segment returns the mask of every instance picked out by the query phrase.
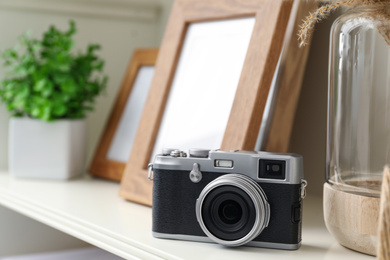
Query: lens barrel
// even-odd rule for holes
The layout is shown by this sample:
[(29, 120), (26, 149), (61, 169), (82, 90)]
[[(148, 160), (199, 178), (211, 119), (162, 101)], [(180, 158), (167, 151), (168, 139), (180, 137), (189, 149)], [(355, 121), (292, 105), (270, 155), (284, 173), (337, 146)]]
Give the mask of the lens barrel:
[(238, 174), (226, 174), (209, 183), (202, 191), (199, 196), (196, 203), (196, 213), (197, 219), (203, 231), (209, 238), (218, 243), (227, 246), (238, 246), (246, 244), (256, 238), (268, 224), (270, 217), (270, 208), (265, 194), (261, 187), (252, 179), (244, 175)]

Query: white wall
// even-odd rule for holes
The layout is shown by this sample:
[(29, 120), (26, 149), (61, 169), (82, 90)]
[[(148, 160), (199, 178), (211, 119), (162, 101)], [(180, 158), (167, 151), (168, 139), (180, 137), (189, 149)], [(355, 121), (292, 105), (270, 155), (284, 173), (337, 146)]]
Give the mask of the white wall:
[(6, 169), (7, 167), (8, 154), (7, 154), (8, 134), (8, 115), (4, 106), (0, 106), (0, 169)]
[(330, 16), (327, 20), (316, 25), (307, 64), (300, 97), (290, 143), (289, 151), (303, 155), (305, 177), (308, 181), (308, 195), (322, 196), (322, 188), (325, 181), (326, 165), (326, 144), (327, 122), (327, 100), (328, 78), (328, 63), (329, 39), (330, 29), (334, 19), (341, 13), (337, 12)]

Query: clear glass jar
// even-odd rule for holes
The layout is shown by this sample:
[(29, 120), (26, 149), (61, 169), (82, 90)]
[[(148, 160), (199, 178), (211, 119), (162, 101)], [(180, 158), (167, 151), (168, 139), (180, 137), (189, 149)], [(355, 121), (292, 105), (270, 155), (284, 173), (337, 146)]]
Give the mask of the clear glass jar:
[(390, 48), (386, 34), (390, 30), (388, 18), (380, 13), (384, 10), (378, 7), (362, 6), (351, 10), (339, 17), (333, 24), (331, 31), (331, 39), (329, 67), (328, 131), (327, 150), (327, 180), (334, 188), (344, 191), (371, 197), (379, 197), (384, 166), (390, 163)]

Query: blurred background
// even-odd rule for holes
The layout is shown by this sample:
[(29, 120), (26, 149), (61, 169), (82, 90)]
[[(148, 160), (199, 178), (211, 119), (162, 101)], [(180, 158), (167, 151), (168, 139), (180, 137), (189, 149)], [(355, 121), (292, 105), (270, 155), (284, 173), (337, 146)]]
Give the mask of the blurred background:
[[(67, 29), (69, 20), (73, 19), (77, 25), (78, 32), (75, 37), (76, 49), (84, 49), (88, 43), (99, 43), (102, 47), (98, 54), (106, 61), (105, 72), (109, 77), (109, 83), (105, 94), (96, 99), (96, 109), (87, 116), (88, 132), (88, 159), (85, 166), (89, 165), (118, 91), (127, 66), (134, 48), (159, 47), (173, 0), (0, 0), (0, 49), (12, 47), (17, 43), (17, 37), (29, 29), (34, 37), (41, 37), (42, 33), (52, 24), (61, 29)], [(314, 33), (293, 130), (289, 151), (303, 155), (305, 174), (309, 184), (308, 189), (308, 196), (322, 196), (322, 186), (325, 180), (327, 92), (328, 58), (328, 47), (330, 27), (336, 15), (333, 15), (330, 19), (317, 25)], [(35, 250), (40, 251), (79, 247), (85, 245), (85, 243), (4, 208), (0, 206), (0, 255), (30, 253)], [(0, 170), (7, 170), (8, 121), (10, 116), (6, 110), (4, 105), (0, 105)], [(0, 80), (4, 74), (3, 68), (0, 68)], [(38, 235), (43, 239), (33, 239)], [(12, 225), (6, 224), (12, 221)]]

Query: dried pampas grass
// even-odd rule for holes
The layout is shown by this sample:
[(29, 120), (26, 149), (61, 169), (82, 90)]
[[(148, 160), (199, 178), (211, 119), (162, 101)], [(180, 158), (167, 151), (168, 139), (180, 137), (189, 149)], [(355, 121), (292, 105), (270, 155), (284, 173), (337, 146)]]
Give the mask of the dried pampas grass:
[(319, 1), (322, 2), (326, 2), (326, 3), (307, 16), (300, 28), (298, 35), (298, 40), (301, 47), (307, 45), (313, 31), (315, 24), (327, 18), (332, 12), (341, 7), (346, 7), (351, 8), (364, 5), (381, 7), (377, 13), (370, 17), (374, 19), (380, 19), (381, 21), (379, 25), (378, 24), (378, 29), (385, 39), (390, 46), (390, 0), (337, 0), (335, 1)]

